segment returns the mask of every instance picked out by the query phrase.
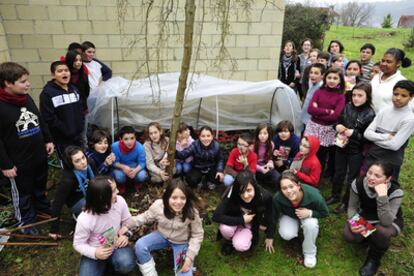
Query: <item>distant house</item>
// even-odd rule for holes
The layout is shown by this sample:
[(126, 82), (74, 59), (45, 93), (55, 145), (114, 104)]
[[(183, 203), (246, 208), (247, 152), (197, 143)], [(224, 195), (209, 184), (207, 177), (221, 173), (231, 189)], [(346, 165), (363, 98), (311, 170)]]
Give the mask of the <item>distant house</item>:
[(401, 16), (398, 22), (398, 27), (409, 28), (413, 28), (414, 26), (414, 15), (405, 15)]

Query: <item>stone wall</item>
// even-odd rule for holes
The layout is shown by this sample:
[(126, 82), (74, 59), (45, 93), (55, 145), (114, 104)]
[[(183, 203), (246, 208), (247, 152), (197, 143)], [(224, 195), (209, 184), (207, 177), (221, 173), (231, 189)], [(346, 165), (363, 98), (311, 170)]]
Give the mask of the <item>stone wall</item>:
[[(64, 54), (69, 43), (89, 40), (97, 46), (97, 57), (111, 67), (115, 76), (119, 75), (129, 78), (146, 76), (149, 71), (173, 72), (180, 70), (183, 49), (182, 44), (184, 28), (184, 17), (183, 0), (179, 7), (173, 7), (175, 13), (169, 17), (166, 27), (174, 31), (174, 35), (167, 36), (161, 44), (158, 34), (161, 27), (158, 18), (161, 9), (160, 5), (166, 1), (156, 0), (148, 17), (147, 29), (145, 26), (146, 8), (140, 0), (121, 1), (104, 0), (2, 0), (0, 6), (0, 60), (4, 61), (9, 59), (27, 67), (31, 73), (32, 93), (36, 100), (43, 85), (50, 79), (49, 64)], [(219, 9), (210, 6), (213, 0), (198, 0), (194, 40), (195, 46), (193, 53), (195, 55), (202, 28), (202, 35), (197, 61), (194, 65), (197, 71), (224, 78), (243, 80), (267, 80), (276, 78), (277, 69), (282, 33), (284, 9), (284, 0), (275, 0), (264, 8), (265, 0), (257, 0), (249, 10), (248, 14), (241, 8), (232, 7), (229, 14), (230, 32), (226, 39), (226, 46), (230, 55), (237, 63), (232, 63), (228, 56), (223, 57), (223, 63), (218, 64), (217, 58), (219, 54), (220, 30), (216, 16)], [(201, 6), (203, 1), (206, 7), (203, 14)], [(204, 16), (204, 23), (202, 27), (199, 23)], [(146, 28), (148, 33), (146, 41), (144, 33)], [(149, 46), (145, 52), (145, 44)], [(118, 19), (121, 12), (122, 20)]]

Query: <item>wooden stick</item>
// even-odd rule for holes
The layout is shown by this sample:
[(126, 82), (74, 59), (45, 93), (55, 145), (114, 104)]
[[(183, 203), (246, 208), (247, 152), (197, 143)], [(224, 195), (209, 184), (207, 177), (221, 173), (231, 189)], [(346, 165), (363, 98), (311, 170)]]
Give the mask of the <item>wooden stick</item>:
[(33, 235), (20, 234), (12, 233), (5, 233), (0, 235), (5, 236), (10, 236), (20, 238), (38, 239), (52, 239), (51, 237), (47, 236), (43, 236), (37, 235), (39, 236)]
[(1, 193), (0, 192), (0, 196), (6, 199), (10, 200), (12, 199), (8, 196)]
[(38, 222), (14, 228), (3, 231), (0, 231), (0, 234), (7, 233), (15, 232), (15, 231), (24, 229), (39, 225), (47, 223), (53, 221), (57, 220), (57, 217), (53, 218)]
[(58, 243), (52, 243), (38, 242), (40, 243), (34, 242), (0, 242), (0, 246), (58, 246)]

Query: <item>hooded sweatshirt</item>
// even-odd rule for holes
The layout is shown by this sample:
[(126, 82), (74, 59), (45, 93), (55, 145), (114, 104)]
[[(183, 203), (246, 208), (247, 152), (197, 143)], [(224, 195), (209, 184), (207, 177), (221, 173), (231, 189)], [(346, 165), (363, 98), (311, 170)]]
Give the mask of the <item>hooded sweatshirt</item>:
[[(315, 187), (318, 187), (322, 168), (316, 154), (319, 149), (320, 145), (319, 139), (314, 136), (307, 136), (308, 141), (310, 146), (309, 151), (307, 155), (303, 160), (299, 170), (297, 171), (297, 175), (300, 181)], [(301, 160), (301, 152), (299, 152), (294, 159)], [(295, 160), (292, 164), (291, 169), (297, 161)]]

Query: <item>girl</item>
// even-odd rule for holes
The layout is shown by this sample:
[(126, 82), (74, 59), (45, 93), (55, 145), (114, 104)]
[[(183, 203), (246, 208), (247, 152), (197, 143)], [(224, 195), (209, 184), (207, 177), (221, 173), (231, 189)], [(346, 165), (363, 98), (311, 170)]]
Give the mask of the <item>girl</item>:
[(397, 182), (391, 181), (392, 173), (392, 167), (380, 161), (375, 161), (368, 169), (366, 176), (358, 178), (352, 182), (348, 210), (348, 218), (352, 218), (356, 214), (358, 214), (375, 227), (376, 231), (366, 238), (362, 235), (367, 229), (361, 225), (353, 226), (347, 222), (344, 227), (344, 237), (347, 242), (354, 243), (361, 243), (366, 241), (369, 247), (367, 259), (364, 264), (360, 269), (360, 275), (374, 275), (379, 268), (381, 259), (388, 249), (390, 245), (391, 238), (397, 236), (403, 228), (403, 220), (401, 206), (402, 202), (403, 192)]
[(135, 266), (135, 256), (133, 250), (128, 245), (129, 234), (128, 232), (123, 235), (117, 236), (118, 231), (131, 217), (127, 204), (121, 196), (118, 196), (118, 190), (115, 182), (113, 178), (108, 176), (97, 176), (89, 185), (84, 209), (79, 216), (77, 222), (74, 236), (73, 247), (82, 255), (79, 270), (79, 276), (100, 275), (104, 275), (107, 263), (111, 263), (114, 270), (119, 273), (126, 274), (132, 271)]
[(271, 212), (271, 193), (261, 187), (257, 184), (253, 173), (248, 170), (245, 170), (237, 175), (234, 183), (232, 189), (227, 189), (221, 202), (214, 212), (213, 221), (220, 223), (218, 237), (223, 237), (225, 240), (222, 247), (222, 253), (227, 256), (234, 250), (241, 252), (249, 250), (252, 246), (256, 245), (259, 239), (259, 227), (266, 229), (266, 250), (273, 253), (273, 248), (271, 245), (271, 240), (273, 236), (273, 231)]
[(333, 176), (334, 166), (334, 156), (335, 150), (333, 146), (335, 143), (335, 137), (336, 133), (333, 127), (344, 107), (345, 103), (345, 98), (344, 93), (345, 83), (342, 69), (338, 68), (329, 68), (324, 77), (322, 87), (316, 91), (311, 100), (308, 107), (308, 112), (311, 116), (311, 120), (307, 123), (304, 134), (305, 136), (312, 135), (318, 137), (321, 145), (317, 154), (323, 170), (325, 164), (326, 158), (329, 152), (329, 160), (328, 169), (330, 176)]
[(283, 50), (281, 53), (280, 60), (278, 78), (279, 80), (292, 88), (296, 88), (295, 80), (301, 76), (299, 72), (300, 68), (300, 62), (297, 56), (294, 42), (289, 40), (285, 42)]
[(362, 67), (361, 63), (357, 60), (353, 60), (349, 61), (345, 68), (345, 82), (346, 102), (348, 103), (351, 101), (352, 97), (352, 90), (355, 85), (355, 84), (359, 83), (362, 71)]
[[(183, 122), (181, 122), (178, 129), (177, 134), (176, 150), (178, 151), (182, 151), (184, 149), (188, 148), (194, 141), (194, 140), (191, 135), (191, 132), (188, 126), (188, 125)], [(177, 159), (176, 162), (176, 173), (177, 175), (186, 174), (191, 170), (193, 157), (189, 157), (184, 160)]]
[(261, 181), (273, 187), (275, 186), (278, 181), (279, 175), (278, 171), (275, 170), (273, 160), (273, 156), (274, 144), (271, 139), (271, 130), (270, 125), (266, 123), (263, 123), (258, 125), (255, 131), (255, 139), (254, 150), (257, 155), (256, 177), (259, 182)]
[(276, 135), (273, 136), (272, 140), (274, 144), (274, 149), (273, 154), (276, 159), (275, 162), (275, 166), (278, 172), (282, 172), (289, 167), (295, 156), (299, 150), (300, 138), (294, 134), (294, 128), (292, 123), (287, 120), (283, 120), (278, 123), (276, 127)]
[(149, 172), (151, 182), (155, 184), (161, 184), (165, 181), (169, 179), (169, 175), (166, 171), (166, 167), (170, 164), (167, 158), (168, 141), (169, 141), (159, 123), (155, 122), (151, 122), (146, 129), (146, 140), (144, 144), (145, 153), (146, 157), (146, 165)]
[(189, 188), (179, 178), (174, 180), (167, 186), (162, 198), (155, 201), (146, 212), (131, 218), (127, 225), (121, 228), (119, 235), (126, 233), (131, 229), (138, 227), (145, 224), (157, 222), (157, 230), (141, 238), (136, 242), (135, 251), (139, 268), (143, 275), (156, 275), (155, 263), (151, 255), (152, 251), (162, 249), (168, 247), (172, 247), (174, 258), (174, 268), (177, 275), (194, 275), (192, 274), (194, 260), (198, 253), (202, 242), (204, 233), (201, 220), (197, 208), (199, 203), (197, 198)]
[[(333, 56), (339, 54), (343, 54), (344, 50), (344, 47), (342, 43), (338, 40), (331, 40), (328, 46), (328, 48), (327, 50), (330, 56), (328, 63), (329, 66), (331, 66)], [(344, 60), (343, 61), (345, 66), (348, 62), (348, 61), (344, 56)]]
[(74, 216), (77, 217), (80, 213), (85, 203), (85, 198), (89, 183), (96, 175), (96, 169), (93, 161), (87, 159), (80, 147), (76, 146), (69, 146), (65, 149), (64, 162), (65, 167), (62, 173), (59, 185), (57, 189), (51, 210), (52, 217), (57, 217), (58, 219), (52, 223), (50, 231), (50, 236), (56, 240), (59, 236), (59, 221), (63, 205), (65, 204), (71, 209)]
[(371, 81), (372, 88), (373, 104), (374, 110), (378, 113), (379, 110), (387, 106), (392, 106), (392, 98), (393, 90), (394, 86), (398, 81), (407, 79), (400, 73), (399, 67), (405, 68), (411, 66), (411, 60), (405, 56), (405, 52), (403, 50), (396, 48), (389, 48), (385, 53), (380, 63), (380, 68), (381, 72), (375, 75)]
[(299, 69), (300, 73), (300, 77), (298, 81), (299, 85), (297, 87), (301, 96), (302, 100), (304, 98), (304, 94), (305, 94), (307, 90), (302, 90), (303, 82), (304, 78), (304, 74), (307, 67), (312, 64), (310, 53), (312, 49), (313, 45), (313, 41), (309, 38), (304, 38), (306, 39), (302, 40), (301, 45), (302, 53), (298, 55), (299, 62), (300, 66)]
[[(303, 230), (304, 239), (302, 246), (305, 267), (311, 268), (315, 267), (317, 261), (316, 256), (317, 252), (316, 241), (319, 232), (318, 219), (328, 216), (328, 209), (325, 201), (317, 189), (307, 185), (303, 185), (299, 184), (298, 179), (291, 171), (286, 171), (282, 173), (280, 184), (281, 191), (277, 192), (273, 199), (273, 214), (279, 222), (279, 233), (282, 239), (289, 240), (298, 237), (299, 224)], [(273, 240), (271, 245), (273, 247)]]
[(334, 68), (338, 68), (343, 69), (344, 67), (344, 55), (340, 54), (336, 54), (332, 56), (331, 61), (331, 67)]
[(89, 141), (89, 148), (86, 154), (89, 159), (93, 160), (97, 169), (99, 175), (109, 175), (113, 164), (115, 160), (115, 155), (111, 151), (111, 139), (109, 133), (104, 130), (98, 129), (93, 132), (90, 140)]
[(215, 186), (220, 182), (223, 182), (224, 174), (223, 175), (224, 167), (224, 159), (221, 151), (219, 142), (214, 140), (213, 132), (211, 128), (207, 126), (203, 126), (200, 130), (199, 138), (187, 148), (181, 151), (176, 151), (176, 159), (185, 159), (191, 156), (193, 157), (193, 166), (186, 176), (186, 181), (190, 186), (194, 187), (200, 183), (204, 176), (209, 190), (214, 190)]
[[(349, 187), (353, 180), (359, 176), (359, 172), (363, 162), (364, 157), (363, 152), (367, 142), (363, 135), (365, 130), (374, 119), (375, 113), (371, 106), (372, 100), (371, 85), (368, 83), (362, 82), (355, 85), (352, 91), (352, 101), (346, 105), (340, 116), (336, 125), (337, 137), (337, 144), (335, 156), (335, 174), (332, 183), (332, 192), (331, 196), (327, 201), (327, 205), (332, 204), (340, 201), (341, 193), (343, 186), (345, 189), (345, 193), (339, 206), (335, 209), (334, 213), (341, 213), (346, 211), (347, 205), (349, 198)], [(346, 184), (343, 185), (346, 174), (347, 176)]]

